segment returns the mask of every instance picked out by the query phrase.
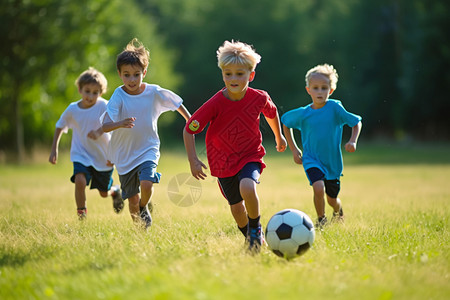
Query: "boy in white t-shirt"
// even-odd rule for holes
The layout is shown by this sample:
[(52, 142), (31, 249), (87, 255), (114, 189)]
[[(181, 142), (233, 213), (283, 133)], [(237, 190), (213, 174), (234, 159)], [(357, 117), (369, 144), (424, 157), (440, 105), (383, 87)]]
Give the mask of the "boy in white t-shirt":
[(107, 159), (107, 149), (111, 136), (109, 133), (103, 133), (99, 119), (106, 110), (107, 101), (100, 96), (106, 91), (107, 85), (107, 81), (102, 73), (93, 68), (89, 68), (78, 77), (76, 84), (83, 99), (72, 103), (65, 110), (56, 124), (51, 153), (48, 161), (53, 164), (57, 164), (59, 142), (63, 133), (67, 133), (70, 127), (73, 131), (70, 156), (74, 166), (74, 170), (71, 180), (75, 185), (75, 197), (77, 208), (77, 213), (80, 219), (84, 219), (87, 213), (85, 188), (91, 183), (90, 189), (98, 189), (102, 197), (112, 196), (114, 209), (117, 214), (123, 209), (123, 202), (120, 190), (117, 186), (112, 187), (113, 179), (112, 180), (113, 166)]
[(117, 88), (109, 100), (103, 120), (103, 132), (113, 131), (111, 140), (108, 150), (108, 158), (116, 166), (121, 184), (122, 192), (122, 199), (129, 199), (129, 211), (134, 222), (141, 224), (147, 229), (151, 226), (152, 220), (148, 207), (153, 193), (153, 183), (159, 183), (161, 174), (156, 171), (160, 155), (159, 148), (160, 142), (157, 130), (157, 122), (159, 117), (163, 112), (177, 110), (187, 121), (191, 115), (182, 104), (182, 99), (174, 93), (157, 85), (145, 83), (142, 79), (146, 76), (149, 59), (149, 52), (139, 40), (133, 39), (117, 57), (117, 67), (118, 73), (124, 84)]

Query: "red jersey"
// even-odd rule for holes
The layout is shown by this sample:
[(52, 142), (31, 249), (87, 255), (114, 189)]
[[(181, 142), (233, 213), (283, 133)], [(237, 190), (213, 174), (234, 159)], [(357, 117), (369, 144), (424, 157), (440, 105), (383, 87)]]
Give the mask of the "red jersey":
[(192, 116), (186, 124), (186, 131), (191, 134), (195, 134), (199, 133), (209, 124), (206, 135), (206, 146), (208, 162), (210, 169), (212, 175), (221, 178), (233, 176), (239, 172), (246, 163), (253, 162), (261, 162), (261, 170), (266, 167), (262, 159), (266, 152), (262, 144), (262, 135), (259, 128), (260, 122), (260, 114), (262, 113), (268, 118), (272, 119), (276, 117), (277, 113), (277, 108), (266, 91), (258, 90), (249, 87), (243, 99), (236, 101), (229, 100), (223, 94), (223, 89), (217, 93), (200, 107)]

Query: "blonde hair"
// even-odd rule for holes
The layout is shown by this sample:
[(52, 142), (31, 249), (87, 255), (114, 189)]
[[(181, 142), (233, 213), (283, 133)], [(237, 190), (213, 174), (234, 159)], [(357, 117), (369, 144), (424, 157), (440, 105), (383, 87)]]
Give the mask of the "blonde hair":
[(89, 67), (89, 69), (80, 74), (80, 76), (76, 79), (75, 83), (79, 90), (81, 90), (84, 85), (89, 84), (97, 84), (99, 85), (101, 89), (101, 93), (103, 94), (106, 92), (107, 88), (107, 80), (105, 76), (99, 71), (92, 67)]
[(149, 50), (136, 38), (133, 38), (127, 45), (123, 51), (118, 55), (116, 65), (118, 70), (120, 71), (123, 65), (138, 65), (143, 69), (141, 70), (146, 70), (149, 64), (150, 56)]
[(261, 55), (257, 54), (252, 46), (242, 42), (238, 42), (231, 40), (233, 41), (225, 41), (221, 47), (217, 51), (218, 66), (222, 69), (226, 66), (230, 64), (238, 64), (247, 66), (251, 71), (255, 70), (256, 66), (261, 60)]
[(305, 77), (306, 85), (307, 86), (309, 86), (309, 81), (312, 75), (317, 74), (321, 74), (327, 77), (330, 81), (330, 85), (331, 89), (335, 90), (337, 86), (338, 76), (336, 69), (332, 65), (326, 64), (321, 64), (323, 65), (318, 65), (312, 68), (307, 72)]

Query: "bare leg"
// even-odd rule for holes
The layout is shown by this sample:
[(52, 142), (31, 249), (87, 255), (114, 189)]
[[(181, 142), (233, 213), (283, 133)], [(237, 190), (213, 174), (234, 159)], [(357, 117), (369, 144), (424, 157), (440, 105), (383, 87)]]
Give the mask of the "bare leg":
[(77, 207), (78, 208), (82, 208), (86, 207), (86, 195), (85, 191), (87, 183), (86, 182), (86, 178), (84, 173), (79, 173), (75, 175), (75, 199)]
[(259, 198), (256, 191), (256, 182), (253, 180), (249, 178), (245, 178), (240, 181), (240, 192), (242, 196), (245, 201), (245, 205), (247, 212), (248, 216), (253, 219), (257, 219), (260, 215)]
[(236, 204), (230, 205), (231, 212), (238, 226), (241, 228), (247, 225), (248, 222), (247, 211), (245, 207), (244, 201), (242, 201)]
[(153, 193), (153, 181), (143, 180), (140, 182), (141, 188), (141, 198), (140, 203), (141, 207), (143, 207), (149, 203), (151, 199), (151, 197)]
[(136, 222), (140, 220), (140, 211), (139, 204), (140, 198), (139, 194), (137, 194), (133, 196), (128, 198), (130, 214), (134, 222)]
[(324, 216), (325, 216), (325, 188), (324, 181), (320, 180), (315, 182), (314, 182), (312, 186), (313, 187), (314, 197), (314, 203), (317, 215), (320, 218)]

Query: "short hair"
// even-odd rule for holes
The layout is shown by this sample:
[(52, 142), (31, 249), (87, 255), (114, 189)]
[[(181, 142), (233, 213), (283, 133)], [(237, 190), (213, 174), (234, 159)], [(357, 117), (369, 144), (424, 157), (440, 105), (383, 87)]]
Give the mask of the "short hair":
[(330, 81), (330, 85), (331, 89), (335, 90), (337, 86), (338, 76), (337, 72), (333, 65), (326, 64), (322, 64), (316, 66), (312, 68), (307, 72), (305, 77), (306, 85), (307, 86), (309, 86), (309, 81), (312, 75), (317, 74), (321, 74), (327, 77)]
[(138, 65), (144, 70), (146, 70), (149, 64), (150, 56), (149, 50), (136, 38), (133, 38), (127, 45), (123, 51), (118, 55), (116, 63), (117, 68), (120, 72), (122, 65)]
[(76, 79), (75, 83), (77, 87), (81, 90), (84, 85), (89, 84), (97, 84), (99, 85), (101, 89), (101, 93), (103, 94), (106, 92), (107, 88), (107, 80), (105, 76), (99, 71), (92, 67), (89, 67), (89, 69), (80, 74), (80, 76)]
[(252, 46), (242, 42), (236, 42), (238, 41), (225, 41), (221, 47), (217, 51), (218, 66), (222, 69), (226, 66), (230, 64), (239, 64), (247, 66), (251, 71), (255, 70), (256, 66), (261, 60), (261, 56), (255, 52), (255, 50)]

